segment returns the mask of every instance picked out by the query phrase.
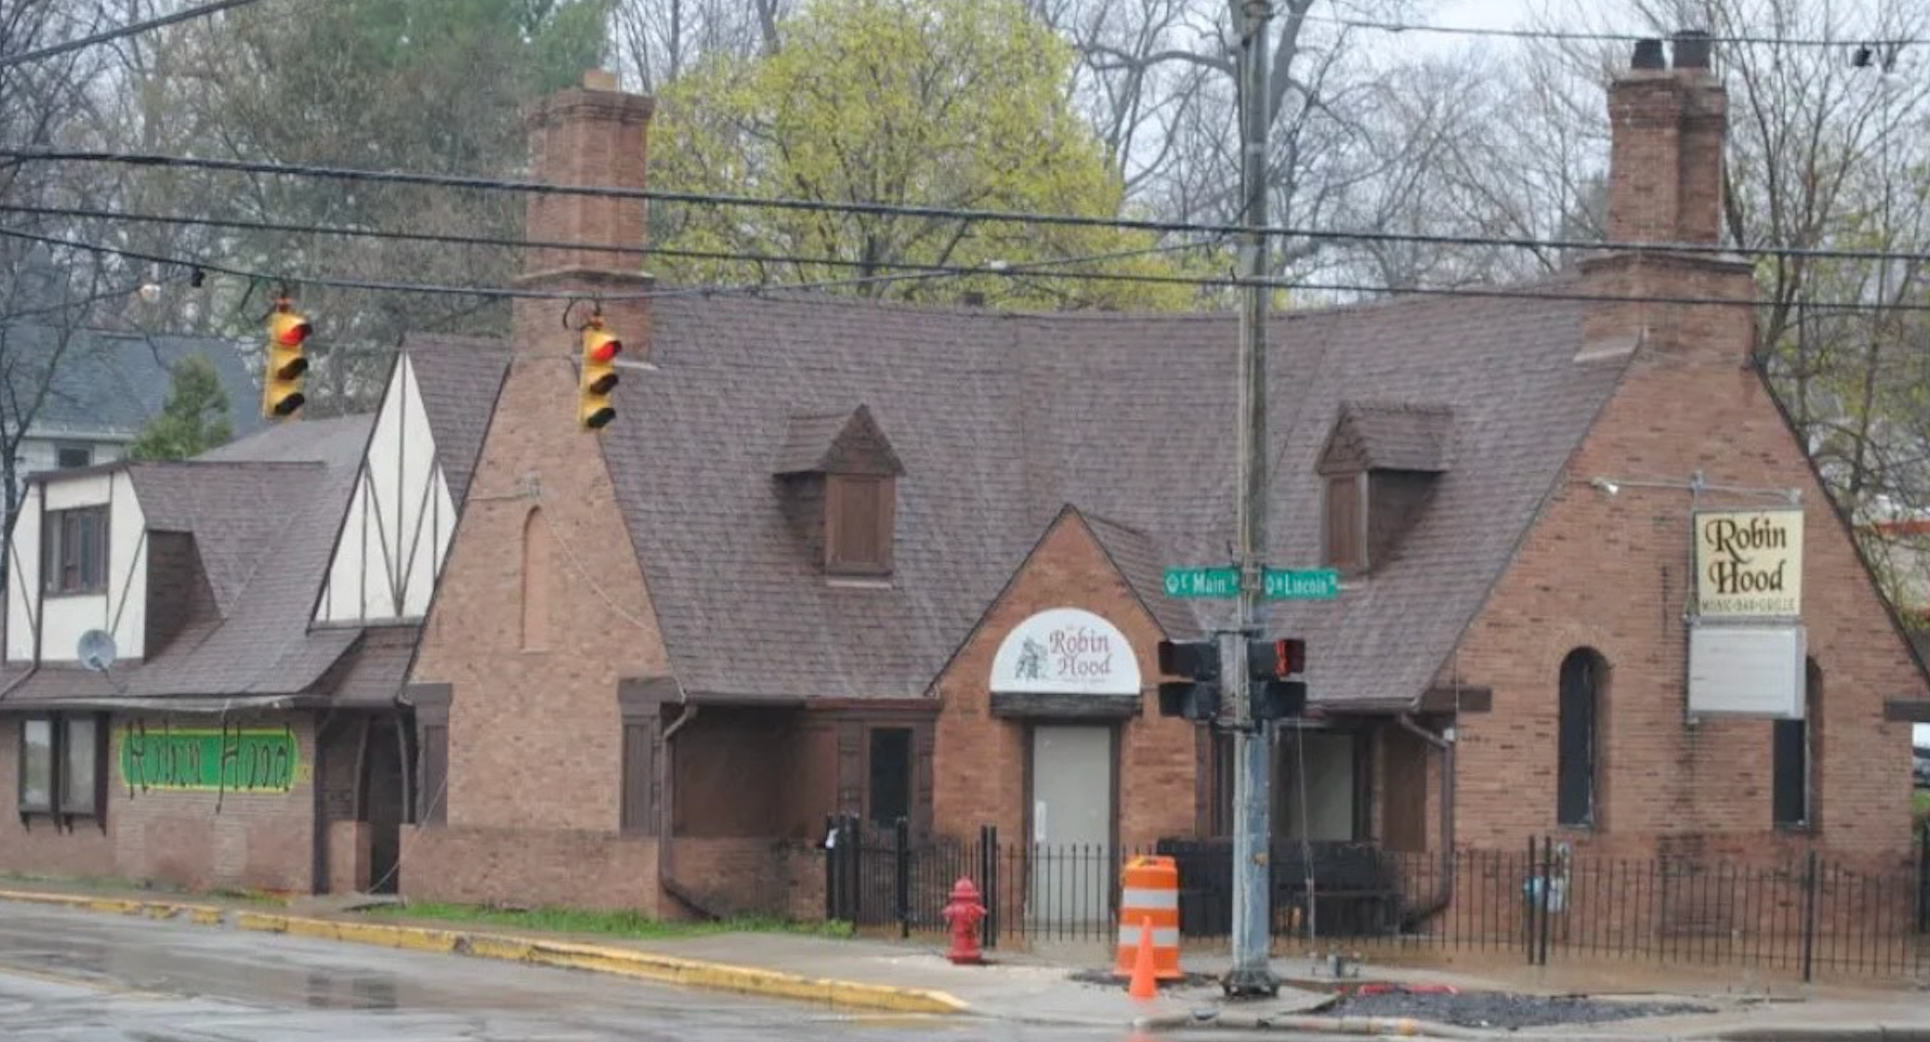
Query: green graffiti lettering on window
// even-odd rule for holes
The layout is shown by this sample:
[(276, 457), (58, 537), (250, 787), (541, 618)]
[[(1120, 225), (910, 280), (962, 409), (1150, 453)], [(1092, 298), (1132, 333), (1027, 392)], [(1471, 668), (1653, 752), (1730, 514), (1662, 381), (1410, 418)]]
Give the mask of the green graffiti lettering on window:
[(292, 733), (285, 729), (231, 730), (193, 729), (146, 729), (135, 727), (124, 730), (120, 737), (119, 764), (123, 782), (132, 791), (163, 790), (244, 793), (288, 793), (297, 778), (298, 746)]

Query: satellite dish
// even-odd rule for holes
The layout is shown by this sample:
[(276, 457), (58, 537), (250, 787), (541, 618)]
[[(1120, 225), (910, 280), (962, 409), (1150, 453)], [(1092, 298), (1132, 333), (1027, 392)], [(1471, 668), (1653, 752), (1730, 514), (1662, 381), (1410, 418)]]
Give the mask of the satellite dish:
[(77, 649), (77, 658), (84, 667), (92, 671), (106, 672), (114, 663), (116, 656), (116, 644), (111, 634), (101, 629), (89, 629), (79, 638)]

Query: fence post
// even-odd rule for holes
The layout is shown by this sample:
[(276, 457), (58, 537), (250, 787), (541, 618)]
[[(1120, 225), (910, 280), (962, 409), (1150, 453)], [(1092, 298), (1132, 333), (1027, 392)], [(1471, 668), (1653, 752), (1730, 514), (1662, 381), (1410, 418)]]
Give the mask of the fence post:
[(1541, 884), (1538, 900), (1540, 906), (1539, 965), (1548, 966), (1551, 925), (1554, 841), (1548, 837), (1543, 837), (1542, 849)]
[(836, 833), (837, 819), (828, 813), (825, 817), (825, 834), (827, 842), (825, 853), (825, 905), (824, 916), (827, 922), (834, 922), (840, 919), (838, 880), (837, 866), (840, 844)]
[(1527, 859), (1525, 865), (1525, 877), (1522, 889), (1522, 899), (1526, 916), (1523, 926), (1523, 940), (1528, 965), (1536, 965), (1536, 908), (1537, 904), (1535, 871), (1537, 847), (1537, 838), (1531, 835), (1528, 839)]
[(982, 897), (986, 912), (981, 922), (981, 944), (985, 949), (996, 947), (998, 932), (998, 905), (996, 871), (996, 854), (997, 834), (995, 825), (983, 824), (980, 829), (979, 850), (980, 854), (978, 872), (981, 883)]
[(1917, 900), (1917, 929), (1919, 933), (1930, 932), (1930, 823), (1920, 823), (1918, 827)]
[(910, 852), (908, 819), (901, 817), (895, 822), (894, 839), (896, 914), (901, 930), (901, 939), (908, 939), (910, 934)]
[(1801, 956), (1801, 974), (1803, 982), (1808, 983), (1812, 981), (1816, 915), (1817, 911), (1819, 877), (1817, 852), (1812, 848), (1807, 854), (1805, 870)]

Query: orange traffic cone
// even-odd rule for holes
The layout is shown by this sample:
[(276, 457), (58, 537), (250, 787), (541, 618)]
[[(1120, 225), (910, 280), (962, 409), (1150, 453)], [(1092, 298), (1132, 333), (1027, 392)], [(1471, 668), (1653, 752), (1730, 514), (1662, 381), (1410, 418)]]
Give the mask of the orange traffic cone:
[(1156, 987), (1152, 921), (1150, 917), (1142, 919), (1142, 926), (1129, 988), (1129, 996), (1135, 999), (1146, 1000), (1156, 996)]

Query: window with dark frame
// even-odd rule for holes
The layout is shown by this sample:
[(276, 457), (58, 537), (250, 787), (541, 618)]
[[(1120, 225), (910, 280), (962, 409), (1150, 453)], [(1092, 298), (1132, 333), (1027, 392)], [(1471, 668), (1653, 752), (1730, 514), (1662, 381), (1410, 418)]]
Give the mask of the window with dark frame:
[(1812, 819), (1815, 795), (1813, 727), (1820, 700), (1820, 672), (1813, 659), (1808, 659), (1805, 672), (1805, 719), (1772, 720), (1772, 805), (1773, 823), (1777, 828), (1800, 829), (1814, 827)]
[(912, 778), (912, 732), (910, 728), (878, 727), (869, 729), (868, 746), (868, 780), (866, 798), (866, 817), (872, 823), (881, 826), (890, 826), (900, 819), (910, 817)]
[(108, 512), (104, 505), (48, 512), (43, 532), (43, 585), (46, 593), (58, 595), (102, 593), (106, 588), (108, 549)]
[(1339, 569), (1356, 569), (1363, 565), (1363, 530), (1361, 505), (1360, 474), (1329, 476), (1325, 489), (1324, 559), (1327, 567)]
[(86, 445), (61, 445), (56, 447), (56, 469), (76, 469), (91, 466), (94, 461), (93, 448)]
[(632, 717), (626, 715), (623, 724), (621, 816), (620, 827), (622, 832), (635, 835), (653, 834), (656, 830), (653, 797), (655, 762), (654, 740), (657, 726), (654, 720), (642, 716)]
[(28, 718), (22, 722), (20, 758), (19, 809), (20, 814), (53, 813), (56, 788), (54, 722), (53, 718)]
[(892, 540), (895, 517), (894, 479), (889, 476), (834, 474), (828, 476), (826, 491), (826, 569), (829, 574), (860, 575), (888, 575), (892, 569)]
[(1596, 824), (1596, 790), (1598, 766), (1598, 721), (1606, 662), (1597, 652), (1583, 647), (1571, 652), (1562, 663), (1559, 682), (1557, 801), (1557, 823), (1562, 826), (1591, 827)]
[(18, 803), (18, 814), (100, 818), (105, 810), (107, 753), (107, 730), (102, 716), (92, 714), (64, 714), (46, 717), (32, 717), (22, 720), (20, 735)]

